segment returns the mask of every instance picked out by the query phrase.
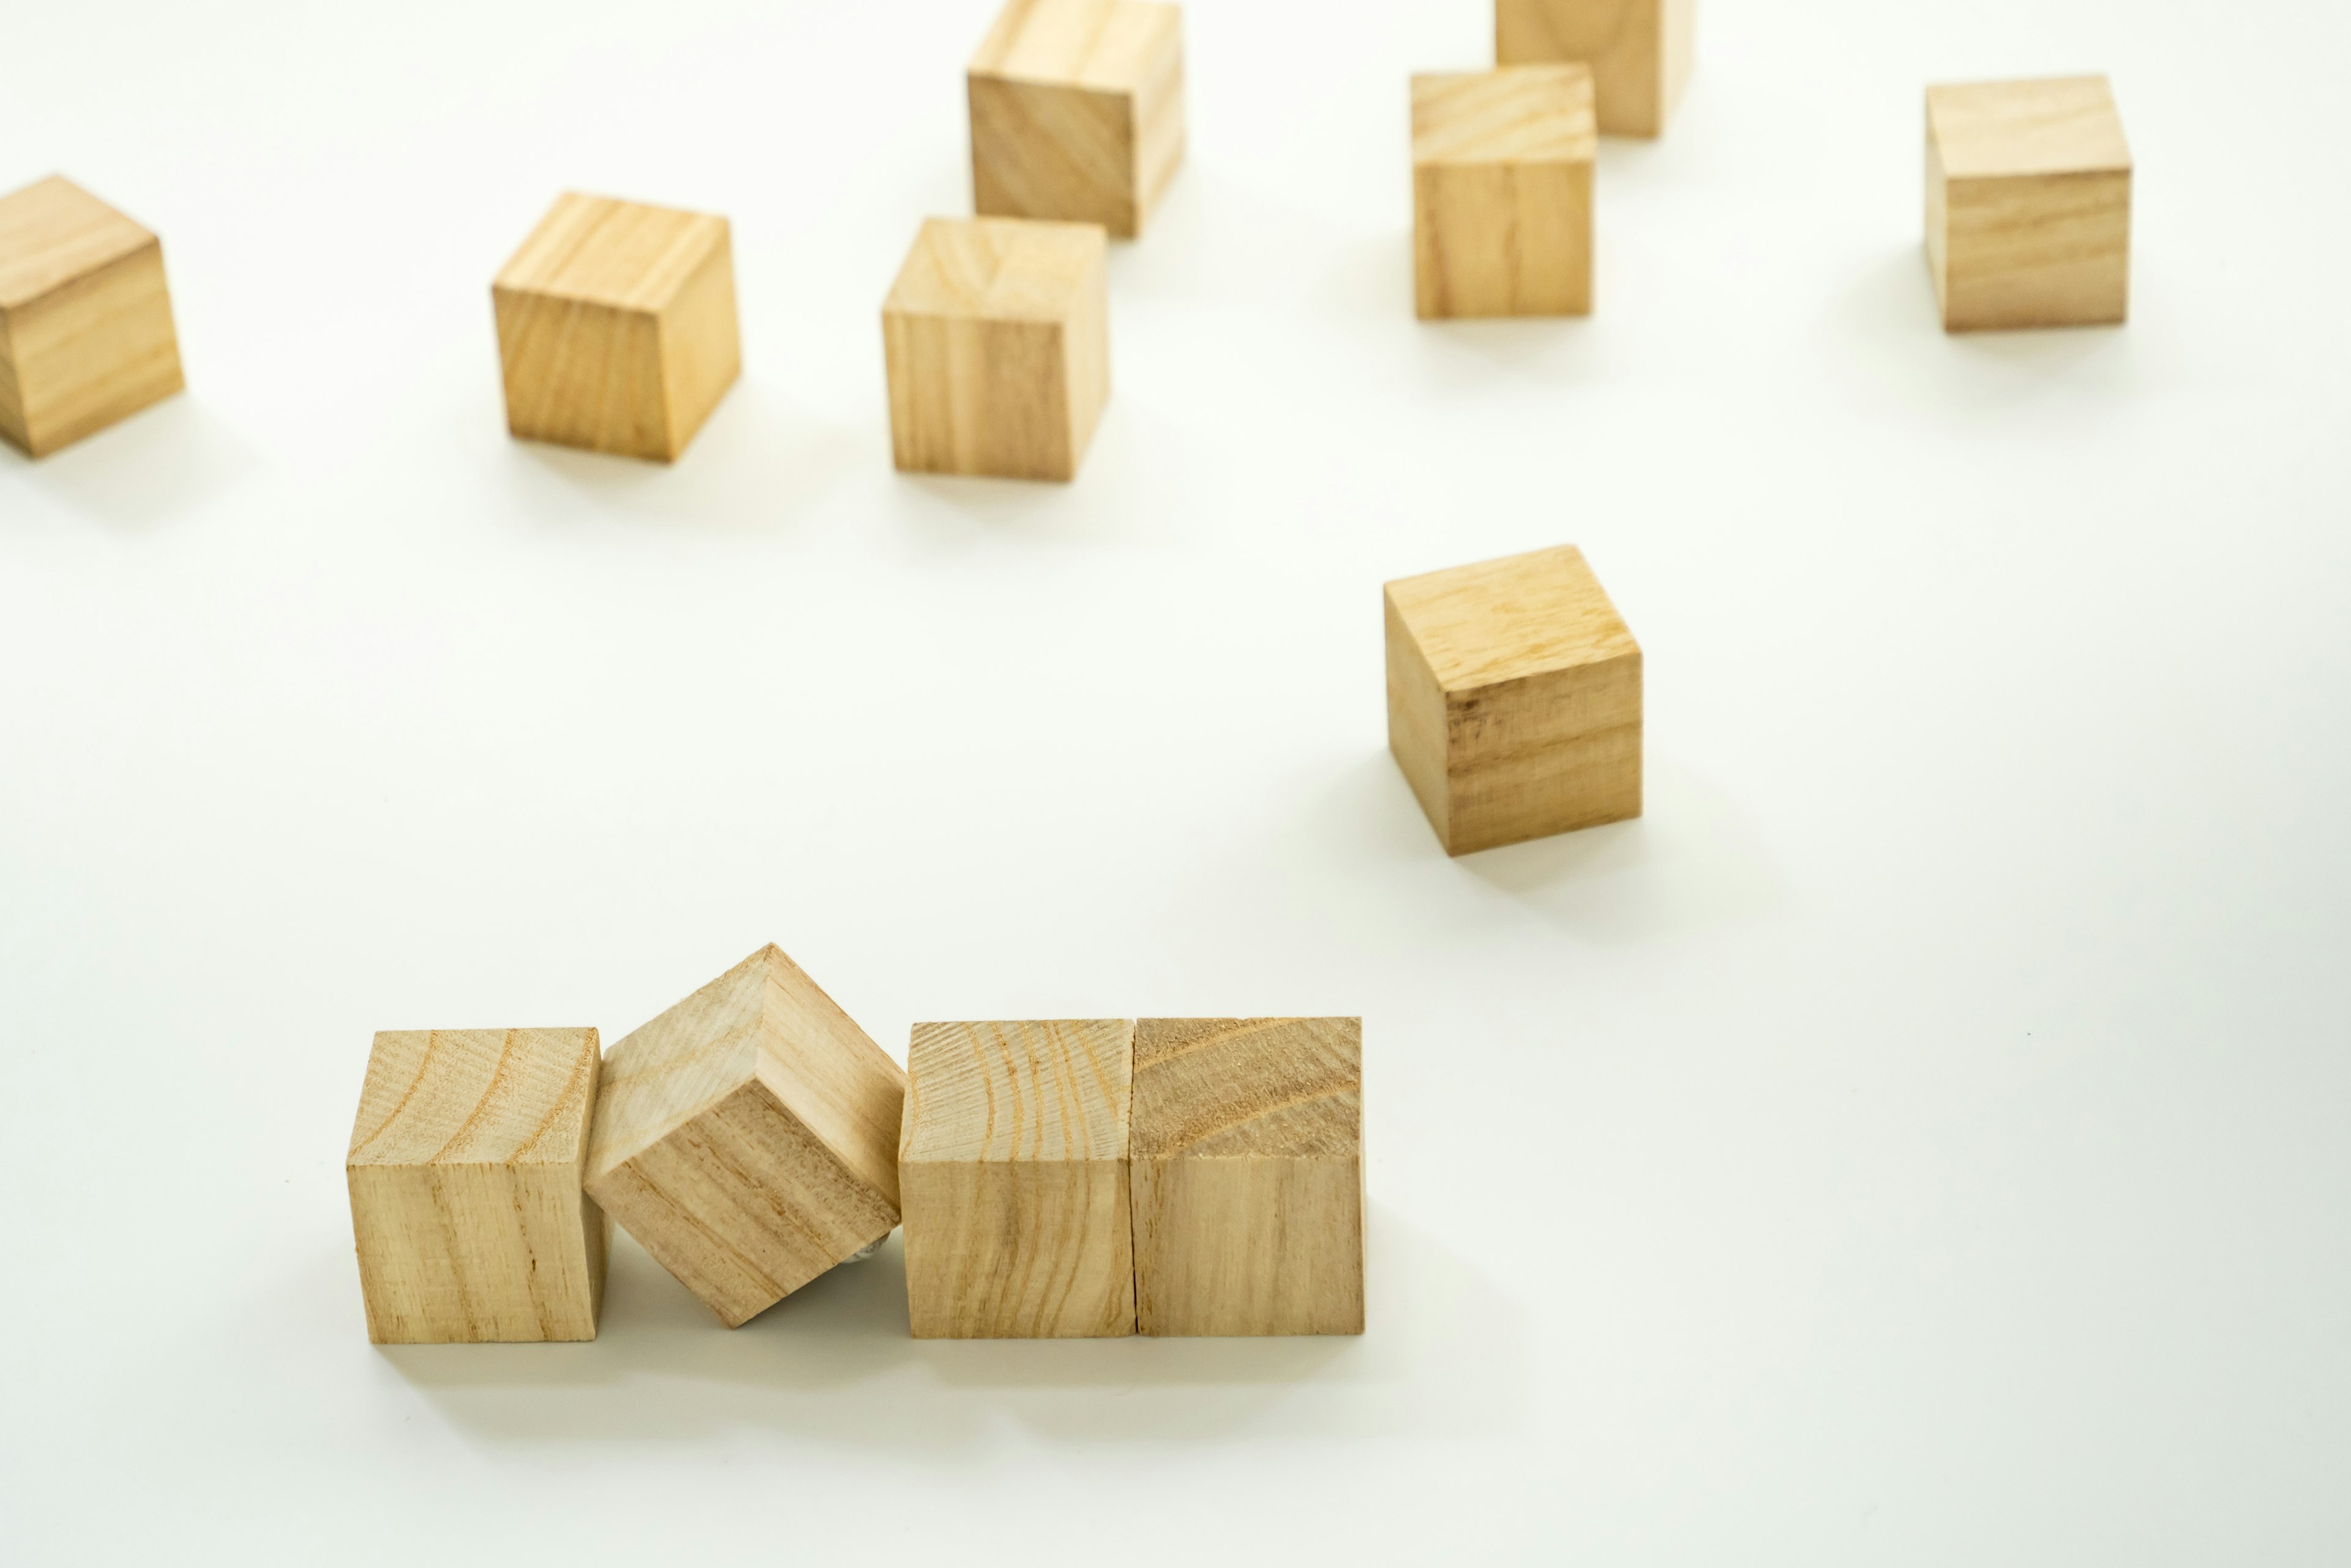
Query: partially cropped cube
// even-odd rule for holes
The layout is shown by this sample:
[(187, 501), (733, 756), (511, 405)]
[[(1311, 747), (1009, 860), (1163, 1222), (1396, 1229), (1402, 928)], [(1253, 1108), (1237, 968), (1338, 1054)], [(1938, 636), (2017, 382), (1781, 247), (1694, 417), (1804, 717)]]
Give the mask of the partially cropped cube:
[(1663, 133), (1684, 92), (1695, 64), (1695, 0), (1496, 0), (1496, 59), (1502, 65), (1571, 62), (1588, 64), (1594, 75), (1598, 129), (1602, 134), (1654, 138)]
[(907, 1098), (899, 1155), (911, 1326), (917, 1338), (1121, 1337), (1136, 1329), (1127, 1156), (1134, 1024), (1119, 1019), (916, 1024), (910, 1039)]
[(0, 435), (35, 457), (47, 455), (182, 390), (183, 382), (160, 243), (155, 235), (62, 177), (51, 177), (0, 198)]
[(567, 193), (499, 273), (493, 288), (509, 428), (516, 437), (663, 462), (676, 460), (739, 375), (740, 360), (729, 225), (720, 217)]
[(375, 1038), (347, 1158), (347, 1178), (370, 1338), (386, 1343), (583, 1341), (595, 1338), (607, 1257), (608, 1223), (581, 1186), (600, 1072), (599, 1031), (591, 1028), (381, 1032)]
[(1146, 1336), (1353, 1335), (1364, 1331), (1364, 1288), (1362, 1028), (1358, 1018), (1143, 1019), (1136, 1024), (1131, 1168), (1137, 1323)]
[(1455, 855), (1638, 816), (1642, 810), (1642, 653), (1577, 549), (1562, 547), (1389, 582), (1384, 591), (1390, 747), (1447, 852)]
[(617, 1043), (609, 1053), (596, 1110), (586, 1189), (636, 1240), (730, 1327), (738, 1326), (807, 1282), (885, 1238), (899, 1221), (896, 1150), (905, 1077), (889, 1057), (779, 949), (768, 946)]
[(1426, 319), (1585, 314), (1592, 305), (1593, 177), (1596, 152), (1591, 73), (1582, 65), (1508, 68), (1489, 72), (1416, 76), (1412, 84), (1416, 314)]
[(883, 322), (894, 460), (900, 470), (1061, 481), (1072, 479), (1110, 392), (1104, 231), (1093, 225), (982, 218), (925, 221), (884, 305)]
[(1010, 0), (971, 61), (967, 74), (975, 208), (981, 214), (1094, 223), (1119, 238), (1136, 238), (1182, 161), (1185, 150), (1181, 13), (1178, 6), (1136, 0)]
[(1938, 86), (1927, 94), (1927, 249), (1945, 329), (1949, 331), (2120, 323), (2127, 318), (2132, 162), (2110, 87), (2104, 77)]

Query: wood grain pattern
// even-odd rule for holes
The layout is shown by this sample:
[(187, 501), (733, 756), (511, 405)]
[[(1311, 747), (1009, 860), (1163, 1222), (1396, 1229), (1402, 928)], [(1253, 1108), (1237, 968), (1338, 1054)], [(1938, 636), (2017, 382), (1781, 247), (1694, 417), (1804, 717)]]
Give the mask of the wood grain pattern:
[(596, 1336), (609, 1237), (606, 1218), (581, 1188), (601, 1060), (596, 1029), (385, 1031), (375, 1037), (347, 1156), (347, 1177), (370, 1338), (379, 1343), (587, 1341)]
[(924, 225), (883, 307), (883, 329), (895, 465), (902, 470), (1066, 481), (1072, 479), (1108, 398), (1109, 372), (1106, 247), (1102, 229), (1092, 225), (987, 219), (930, 220)]
[(2103, 76), (2056, 79), (1953, 85), (1929, 89), (1927, 97), (1926, 246), (1944, 324), (1949, 331), (2120, 323), (2127, 318), (2132, 162), (2110, 87)]
[(1144, 1334), (1219, 1336), (1361, 1333), (1364, 1326), (1362, 1029), (1359, 1019), (1141, 1019), (1135, 1030), (1131, 1171), (1137, 1326)]
[(1412, 84), (1416, 306), (1420, 319), (1587, 313), (1592, 302), (1593, 172), (1596, 150), (1590, 72), (1581, 64), (1510, 68), (1489, 72), (1416, 76)]
[(1695, 63), (1695, 0), (1495, 0), (1496, 59), (1501, 65), (1575, 62), (1589, 65), (1594, 76), (1598, 131), (1608, 135), (1655, 137), (1662, 134), (1686, 89)]
[(572, 193), (563, 194), (498, 275), (493, 288), (510, 432), (518, 437), (665, 462), (678, 458), (739, 374), (740, 361), (729, 226), (724, 218)]
[(1390, 582), (1384, 591), (1390, 746), (1447, 852), (1455, 855), (1640, 815), (1642, 806), (1642, 651), (1576, 549), (1562, 547)]
[(1122, 1020), (919, 1023), (911, 1030), (906, 1106), (899, 1152), (911, 1322), (918, 1337), (1117, 1337), (1135, 1332), (1128, 1164), (1134, 1024)]
[(0, 435), (36, 458), (52, 453), (182, 390), (183, 379), (160, 244), (156, 236), (62, 177), (52, 177), (0, 198)]
[(780, 950), (770, 945), (617, 1043), (609, 1054), (596, 1106), (586, 1186), (591, 1197), (730, 1327), (737, 1326), (817, 1276), (888, 1235), (899, 1221), (896, 1150), (905, 1078), (894, 1063)]
[(1180, 7), (1135, 0), (1009, 0), (969, 64), (967, 75), (975, 209), (980, 214), (1094, 223), (1119, 238), (1137, 238), (1181, 162), (1185, 148)]

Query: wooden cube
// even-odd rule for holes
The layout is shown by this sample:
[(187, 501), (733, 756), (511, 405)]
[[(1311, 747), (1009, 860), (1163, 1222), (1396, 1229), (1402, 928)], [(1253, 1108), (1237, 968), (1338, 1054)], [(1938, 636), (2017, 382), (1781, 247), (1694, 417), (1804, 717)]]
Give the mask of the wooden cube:
[(887, 1236), (899, 1221), (895, 1155), (905, 1078), (894, 1063), (781, 951), (770, 945), (617, 1043), (609, 1053), (596, 1111), (586, 1188), (640, 1244), (733, 1328), (786, 1295)]
[(967, 221), (933, 219), (925, 223), (884, 306), (883, 323), (894, 459), (900, 470), (1064, 481), (1072, 478), (1109, 395), (1106, 240), (1097, 225), (985, 218)]
[(1141, 1019), (1135, 1032), (1131, 1173), (1137, 1322), (1143, 1334), (1223, 1336), (1361, 1333), (1364, 1321), (1361, 1019)]
[(1931, 87), (1927, 97), (1927, 250), (1945, 327), (1948, 331), (2120, 323), (2127, 315), (2132, 162), (2111, 89), (2104, 77)]
[(1178, 6), (1134, 0), (1009, 0), (970, 64), (967, 74), (975, 208), (981, 214), (1094, 223), (1121, 239), (1136, 237), (1184, 158), (1182, 16)]
[(158, 237), (61, 177), (51, 177), (0, 198), (0, 435), (37, 458), (57, 450), (182, 390), (183, 379)]
[(898, 1155), (912, 1332), (918, 1338), (1120, 1337), (1136, 1329), (1127, 1159), (1134, 1025), (1122, 1020), (915, 1024), (911, 1035), (906, 1109)]
[(1642, 656), (1639, 647), (1576, 549), (1562, 547), (1389, 582), (1384, 591), (1390, 746), (1447, 851), (1454, 855), (1637, 816), (1642, 810)]
[(725, 218), (572, 193), (562, 195), (496, 277), (493, 290), (510, 433), (518, 437), (666, 463), (678, 458), (739, 374), (740, 360), (729, 225)]
[(347, 1177), (370, 1338), (383, 1343), (584, 1341), (596, 1337), (607, 1256), (608, 1222), (581, 1187), (601, 1068), (597, 1030), (578, 1028), (386, 1032), (376, 1034), (347, 1157)]
[(1590, 71), (1582, 65), (1513, 67), (1483, 73), (1416, 76), (1412, 83), (1416, 294), (1420, 319), (1585, 314), (1592, 308), (1593, 170), (1596, 151)]
[(1695, 60), (1695, 0), (1496, 0), (1496, 59), (1501, 65), (1575, 62), (1589, 65), (1594, 76), (1598, 130), (1603, 134), (1647, 137), (1661, 135), (1687, 85)]

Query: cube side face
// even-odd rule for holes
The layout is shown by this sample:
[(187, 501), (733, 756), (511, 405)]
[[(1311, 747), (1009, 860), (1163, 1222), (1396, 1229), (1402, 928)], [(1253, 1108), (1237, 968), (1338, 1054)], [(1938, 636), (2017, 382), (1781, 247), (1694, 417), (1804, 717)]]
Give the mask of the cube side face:
[(1928, 249), (1936, 265), (1944, 324), (1948, 331), (2119, 324), (2127, 318), (2131, 179), (2127, 169), (1990, 178), (1933, 178), (1930, 171)]
[(0, 434), (35, 457), (52, 453), (179, 392), (184, 384), (160, 244), (152, 238), (135, 249), (32, 300), (0, 310), (0, 342), (5, 342), (11, 396), (0, 395)]
[(899, 1169), (904, 1202), (905, 1252), (912, 1332), (916, 1338), (1033, 1338), (1118, 1337), (1136, 1332), (1128, 1166), (1123, 1158), (1079, 1161), (909, 1161)]
[(1649, 137), (1660, 136), (1688, 78), (1695, 59), (1695, 0), (1496, 0), (1496, 58), (1499, 65), (1583, 62), (1593, 69), (1598, 128), (1603, 134)]
[(1637, 653), (1447, 695), (1447, 851), (1456, 855), (1637, 817), (1643, 805), (1642, 664)]
[(1148, 224), (1184, 161), (1187, 141), (1184, 99), (1185, 76), (1179, 9), (1169, 5), (1163, 42), (1135, 89), (1134, 109), (1136, 173), (1136, 237)]
[(1131, 1173), (1134, 1213), (1135, 1299), (1138, 1333), (1155, 1337), (1357, 1334), (1364, 1328), (1363, 1175), (1359, 1150), (1353, 1156), (1320, 1158), (1240, 1156), (1137, 1158)]
[(1442, 689), (1393, 597), (1384, 594), (1389, 747), (1441, 841), (1448, 839), (1450, 798), (1447, 779), (1447, 706)]
[(1415, 170), (1415, 268), (1416, 313), (1422, 319), (1587, 314), (1592, 298), (1592, 163), (1579, 160), (1488, 164), (1420, 164)]
[(715, 246), (659, 314), (659, 360), (663, 374), (666, 449), (672, 455), (682, 454), (740, 374), (740, 350), (730, 235)]
[(1063, 322), (989, 319), (885, 309), (884, 332), (894, 460), (901, 471), (1061, 481), (1073, 478), (1080, 447)]
[[(1118, 238), (1138, 236), (1146, 207), (1146, 188), (1141, 159), (1136, 94), (1014, 79), (975, 71), (967, 78), (975, 212), (982, 215), (1095, 223)], [(1165, 161), (1166, 127), (1160, 125), (1155, 156)], [(1181, 120), (1175, 128), (1180, 153)]]
[(895, 1213), (898, 1203), (897, 1155), (906, 1096), (906, 1075), (848, 1014), (781, 950), (771, 946), (755, 958), (760, 986), (758, 1048), (754, 1071), (776, 1099), (861, 1185)]
[(351, 1166), (347, 1173), (370, 1338), (379, 1343), (510, 1343), (590, 1341), (596, 1336), (607, 1255), (608, 1222), (580, 1186), (580, 1166), (515, 1166), (486, 1164)]
[(514, 436), (619, 455), (666, 462), (674, 459), (658, 315), (500, 286), (493, 291), (509, 427)]

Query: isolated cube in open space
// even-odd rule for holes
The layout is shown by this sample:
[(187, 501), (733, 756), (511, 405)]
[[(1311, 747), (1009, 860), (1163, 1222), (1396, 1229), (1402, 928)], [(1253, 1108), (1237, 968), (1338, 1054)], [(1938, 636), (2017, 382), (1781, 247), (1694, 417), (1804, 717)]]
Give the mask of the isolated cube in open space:
[(1128, 1164), (1134, 1023), (1113, 1019), (915, 1024), (911, 1032), (906, 1106), (899, 1161), (911, 1325), (915, 1337), (1102, 1337), (1132, 1334), (1135, 1326)]
[(1384, 591), (1390, 747), (1442, 842), (1455, 855), (1638, 816), (1642, 810), (1642, 653), (1577, 549), (1571, 545), (1389, 582)]
[(883, 322), (894, 460), (900, 470), (1064, 481), (1072, 478), (1109, 395), (1106, 245), (1102, 229), (1093, 225), (983, 218), (925, 221), (884, 305)]
[(1362, 1024), (1358, 1018), (1141, 1019), (1135, 1030), (1131, 1158), (1137, 1325), (1143, 1334), (1160, 1336), (1356, 1334), (1364, 1327)]
[(896, 1154), (905, 1078), (894, 1062), (780, 950), (770, 945), (621, 1040), (609, 1052), (594, 1121), (586, 1189), (621, 1226), (732, 1328), (889, 1234), (899, 1223)]
[(601, 1065), (596, 1029), (383, 1031), (375, 1037), (347, 1158), (347, 1176), (370, 1338), (388, 1343), (582, 1341), (595, 1338), (610, 1234), (604, 1216), (581, 1188)]
[(2103, 76), (2069, 78), (1956, 85), (1929, 88), (1927, 99), (1927, 248), (1945, 328), (1949, 331), (2120, 323), (2127, 318), (2133, 164), (2110, 87)]
[(1412, 86), (1416, 313), (1423, 319), (1584, 314), (1592, 303), (1593, 175), (1596, 149), (1590, 72), (1581, 65), (1507, 68), (1489, 72), (1416, 76)]
[(1096, 223), (1119, 238), (1136, 238), (1182, 161), (1185, 149), (1181, 12), (1177, 6), (1135, 0), (1010, 0), (972, 60), (967, 73), (975, 207), (980, 214)]
[(680, 455), (739, 374), (740, 360), (729, 225), (720, 217), (572, 193), (563, 194), (499, 274), (493, 289), (510, 432), (517, 437), (669, 463)]
[(160, 244), (155, 235), (62, 177), (51, 177), (0, 198), (0, 435), (35, 457), (47, 455), (182, 390), (183, 381)]
[(1496, 59), (1501, 65), (1575, 62), (1589, 65), (1594, 77), (1598, 131), (1608, 135), (1654, 137), (1662, 134), (1687, 86), (1695, 62), (1695, 0), (1495, 0)]

